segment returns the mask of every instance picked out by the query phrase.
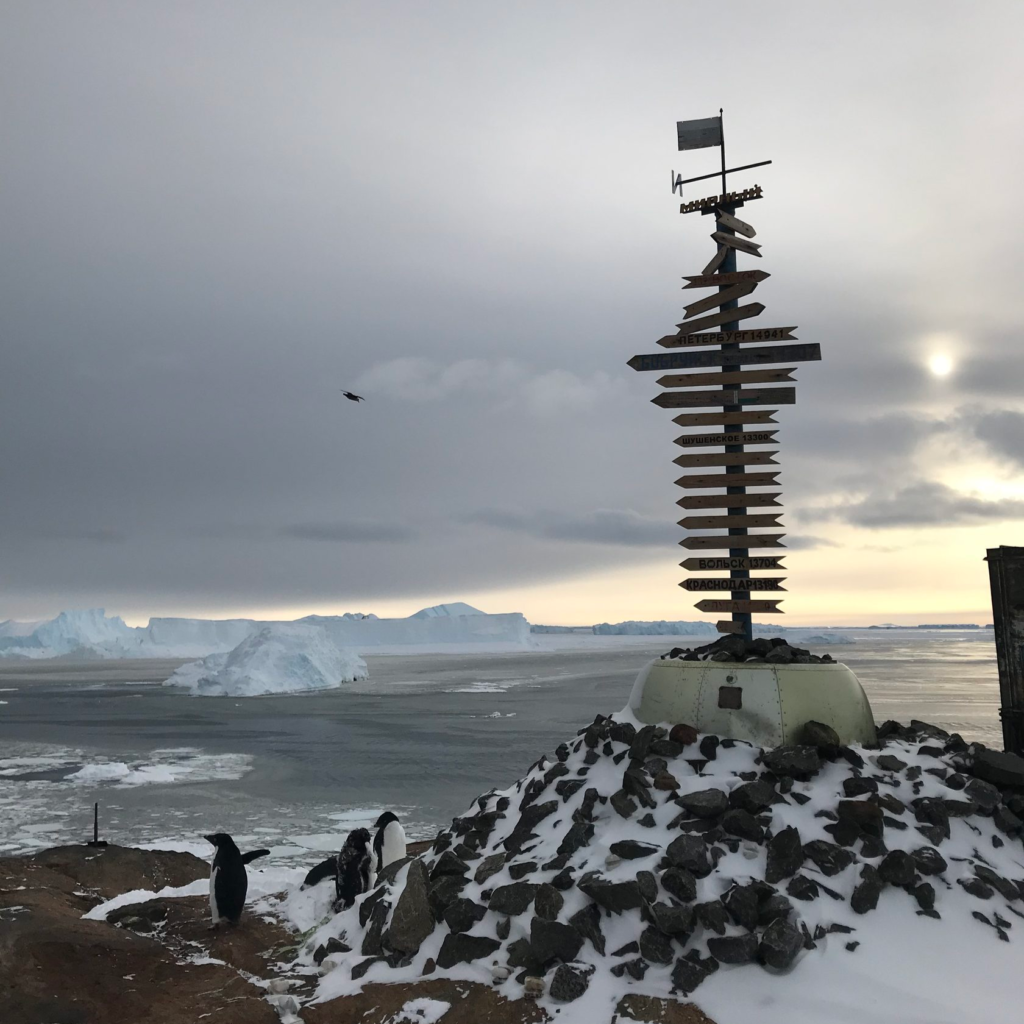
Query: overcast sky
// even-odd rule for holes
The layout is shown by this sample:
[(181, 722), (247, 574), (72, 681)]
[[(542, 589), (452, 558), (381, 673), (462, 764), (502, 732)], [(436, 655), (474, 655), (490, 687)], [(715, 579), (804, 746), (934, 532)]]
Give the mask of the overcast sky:
[[(763, 244), (762, 325), (800, 324), (799, 340), (822, 343), (823, 361), (799, 367), (798, 404), (779, 412), (785, 523), (790, 535), (788, 622), (990, 621), (985, 547), (1024, 543), (1024, 310), (1020, 183), (1024, 176), (1021, 3), (537, 3), (118, 3), (23, 0), (2, 5), (0, 42), (0, 617), (40, 618), (66, 607), (102, 606), (137, 623), (155, 614), (286, 616), (358, 610), (403, 615), (433, 601), (466, 599), (490, 611), (522, 610), (535, 623), (698, 617), (681, 581), (673, 413), (651, 405), (656, 377), (625, 367), (682, 319), (681, 275), (697, 273), (714, 252), (708, 217), (679, 214), (669, 175), (715, 170), (719, 151), (676, 152), (675, 121), (724, 111), (730, 164), (773, 159), (773, 166), (735, 176), (736, 188), (761, 183), (765, 197), (743, 208)], [(953, 365), (945, 378), (928, 369), (936, 355)], [(344, 386), (367, 397), (357, 406), (339, 395)]]

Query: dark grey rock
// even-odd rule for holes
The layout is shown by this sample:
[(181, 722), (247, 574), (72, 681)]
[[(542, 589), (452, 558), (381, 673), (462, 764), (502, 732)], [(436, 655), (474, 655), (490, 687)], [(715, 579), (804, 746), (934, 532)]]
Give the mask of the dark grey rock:
[(641, 934), (639, 940), (640, 952), (643, 957), (652, 963), (667, 965), (672, 963), (674, 957), (673, 940), (656, 928), (648, 927)]
[(729, 805), (727, 796), (722, 790), (711, 788), (681, 795), (677, 802), (694, 817), (705, 819), (713, 818), (725, 813)]
[(713, 936), (706, 941), (709, 953), (722, 963), (729, 964), (742, 964), (749, 963), (755, 960), (758, 953), (759, 943), (757, 935), (753, 933), (723, 937)]
[(822, 840), (814, 840), (804, 845), (804, 853), (819, 869), (826, 877), (835, 875), (850, 865), (854, 860), (854, 855), (847, 850)]
[(857, 914), (863, 914), (875, 908), (884, 885), (878, 871), (869, 865), (863, 865), (861, 869), (860, 881), (851, 895), (850, 906)]
[(649, 749), (649, 753), (664, 758), (676, 758), (682, 753), (684, 748), (683, 744), (677, 742), (670, 739), (657, 739), (652, 742)]
[(538, 886), (534, 902), (534, 910), (539, 917), (549, 920), (556, 920), (564, 904), (564, 899), (560, 891), (550, 884), (545, 883)]
[(429, 877), (432, 882), (445, 875), (464, 875), (468, 873), (470, 867), (451, 850), (445, 850), (431, 869)]
[(767, 808), (775, 801), (776, 795), (774, 787), (766, 782), (761, 780), (742, 784), (731, 791), (728, 798), (731, 806), (752, 814), (756, 814)]
[(351, 952), (351, 947), (346, 943), (335, 937), (330, 937), (326, 944), (320, 944), (314, 952), (313, 957), (314, 963), (319, 967), (325, 958), (334, 953), (344, 953)]
[(699, 745), (699, 750), (702, 757), (707, 761), (711, 761), (717, 759), (717, 750), (720, 744), (719, 737), (714, 735), (707, 735), (702, 738)]
[(724, 936), (729, 919), (729, 915), (721, 900), (713, 900), (694, 905), (694, 911), (697, 919), (702, 926), (709, 931), (712, 931)]
[(511, 927), (511, 918), (506, 916), (499, 919), (495, 929), (497, 937), (501, 940), (505, 940), (509, 938)]
[(867, 834), (881, 837), (884, 830), (884, 825), (882, 809), (875, 803), (864, 800), (847, 800), (840, 801), (837, 807), (838, 816), (840, 820), (849, 822)]
[(639, 944), (635, 939), (616, 950), (611, 953), (612, 957), (621, 957), (640, 953), (639, 952)]
[(450, 875), (443, 876), (431, 885), (429, 892), (428, 899), (435, 921), (441, 921), (444, 911), (451, 902), (459, 896), (467, 884), (467, 880), (461, 876)]
[(978, 898), (984, 900), (990, 899), (994, 893), (994, 889), (982, 881), (980, 878), (975, 877), (967, 879), (957, 879), (958, 883), (964, 890)]
[(530, 944), (534, 955), (539, 962), (545, 966), (557, 960), (563, 962), (575, 960), (582, 946), (583, 938), (571, 925), (535, 917), (531, 921)]
[(637, 881), (613, 882), (606, 880), (592, 872), (579, 879), (576, 884), (578, 888), (606, 910), (617, 914), (627, 910), (640, 908), (642, 902)]
[(973, 778), (964, 787), (965, 794), (979, 809), (982, 813), (989, 814), (995, 811), (1001, 801), (1001, 794), (999, 789), (994, 785), (981, 779)]
[(474, 881), (479, 884), (483, 884), (488, 879), (501, 870), (505, 863), (506, 858), (506, 854), (502, 853), (497, 853), (485, 857), (476, 868), (474, 875)]
[(609, 737), (612, 741), (621, 743), (632, 744), (635, 738), (637, 730), (630, 722), (614, 722), (609, 729)]
[(912, 892), (917, 902), (922, 910), (929, 911), (934, 909), (936, 895), (934, 886), (926, 882), (921, 882), (913, 888)]
[(525, 882), (517, 882), (497, 887), (491, 895), (488, 905), (488, 909), (511, 916), (522, 914), (529, 908), (535, 897), (538, 888), (536, 884)]
[(930, 876), (940, 874), (946, 871), (948, 864), (935, 847), (926, 846), (913, 851), (912, 855), (918, 872), (923, 875)]
[(532, 834), (532, 829), (541, 821), (558, 810), (560, 805), (559, 800), (555, 799), (539, 804), (534, 804), (525, 808), (512, 832), (504, 841), (505, 848), (510, 852), (518, 852)]
[(459, 963), (470, 962), (486, 957), (496, 951), (502, 945), (498, 940), (487, 937), (461, 933), (446, 935), (436, 960), (438, 966), (444, 969), (452, 967)]
[(649, 966), (646, 961), (639, 957), (633, 960), (615, 965), (611, 969), (612, 975), (618, 978), (622, 978), (626, 974), (637, 981), (642, 980)]
[(645, 828), (652, 828), (656, 826), (656, 821), (654, 817), (650, 812), (637, 820), (637, 824)]
[(926, 825), (930, 826), (940, 834), (942, 838), (948, 839), (950, 835), (949, 822), (949, 813), (942, 800), (935, 798), (917, 798), (911, 802), (916, 820)]
[(780, 894), (773, 894), (760, 902), (758, 910), (758, 926), (766, 926), (779, 917), (789, 917), (793, 912), (793, 907), (789, 899)]
[(708, 856), (706, 843), (700, 835), (684, 834), (675, 838), (667, 847), (666, 855), (672, 866), (682, 867), (698, 878), (706, 877), (713, 869)]
[(838, 748), (842, 742), (834, 729), (826, 724), (814, 721), (809, 721), (804, 725), (800, 735), (801, 744), (821, 748)]
[(586, 822), (575, 822), (565, 834), (557, 850), (559, 854), (571, 855), (589, 844), (590, 839), (594, 836), (594, 825)]
[(878, 784), (873, 778), (855, 777), (850, 777), (843, 780), (843, 786), (845, 797), (852, 798), (867, 794), (873, 794), (878, 792)]
[(985, 749), (980, 749), (974, 756), (971, 772), (975, 777), (1004, 788), (1009, 787), (1024, 789), (1024, 758), (1012, 753)]
[(571, 1002), (581, 997), (586, 991), (589, 985), (593, 969), (585, 969), (562, 963), (558, 965), (552, 977), (548, 991), (551, 998), (560, 1002)]
[(564, 868), (560, 871), (551, 880), (551, 885), (558, 890), (562, 891), (566, 891), (572, 887), (574, 881), (572, 869)]
[(654, 902), (644, 907), (643, 915), (645, 919), (649, 921), (662, 933), (673, 936), (684, 935), (692, 931), (695, 917), (693, 906), (673, 906), (666, 903)]
[(623, 818), (628, 818), (635, 814), (638, 808), (637, 804), (625, 791), (620, 789), (612, 795), (609, 801), (613, 809)]
[(361, 979), (375, 963), (384, 962), (386, 957), (379, 955), (373, 955), (367, 957), (351, 968), (351, 979), (356, 980)]
[(649, 752), (650, 745), (655, 740), (665, 736), (665, 729), (652, 725), (644, 725), (636, 734), (630, 746), (629, 753), (630, 758), (641, 761), (645, 760)]
[(893, 814), (898, 815), (904, 815), (906, 810), (905, 805), (891, 793), (879, 793), (869, 799), (874, 803)]
[(378, 887), (359, 904), (358, 916), (360, 927), (365, 927), (375, 905), (382, 899), (384, 899), (388, 891), (385, 887)]
[(727, 892), (723, 898), (724, 905), (730, 916), (735, 923), (750, 931), (756, 929), (758, 922), (759, 900), (757, 891), (751, 884), (742, 886), (735, 886)]
[(641, 898), (648, 903), (655, 901), (658, 896), (658, 883), (655, 874), (648, 870), (642, 870), (637, 872), (636, 879)]
[(721, 827), (728, 834), (759, 843), (764, 840), (764, 830), (750, 812), (736, 808), (726, 811), (721, 820)]
[(562, 799), (563, 803), (567, 802), (570, 798), (584, 786), (585, 782), (581, 779), (564, 779), (556, 783), (555, 790)]
[(609, 848), (611, 853), (623, 859), (627, 860), (648, 858), (660, 852), (659, 847), (633, 840), (622, 840), (611, 844)]
[(673, 969), (672, 974), (673, 988), (684, 995), (688, 995), (694, 991), (712, 972), (709, 967), (685, 958), (680, 958)]
[(404, 887), (395, 906), (387, 936), (387, 944), (391, 949), (408, 954), (417, 952), (422, 942), (433, 930), (435, 921), (428, 900), (428, 877), (426, 868), (421, 859), (414, 859), (410, 864)]
[(582, 937), (589, 940), (597, 952), (603, 956), (605, 952), (605, 939), (601, 926), (601, 914), (597, 904), (591, 903), (570, 917), (569, 923)]
[(1008, 807), (1004, 805), (1000, 805), (993, 813), (993, 821), (997, 828), (1003, 833), (1012, 837), (1019, 835), (1024, 827), (1024, 821)]
[(819, 894), (819, 887), (815, 882), (806, 876), (802, 875), (797, 875), (791, 880), (787, 886), (787, 894), (796, 899), (804, 901), (809, 901), (815, 899)]
[(761, 938), (758, 948), (758, 954), (762, 963), (769, 967), (780, 970), (789, 967), (798, 955), (803, 946), (803, 936), (797, 927), (784, 918), (779, 917), (766, 928)]
[(510, 968), (522, 968), (530, 975), (537, 976), (543, 974), (543, 966), (536, 958), (529, 940), (525, 938), (520, 938), (508, 944), (506, 951), (507, 963)]
[(990, 886), (1000, 893), (1008, 902), (1014, 902), (1022, 897), (1014, 883), (999, 874), (986, 865), (980, 864), (974, 864), (975, 875), (984, 883)]
[[(486, 908), (467, 898), (459, 898), (451, 903), (444, 912), (443, 919), (453, 933), (467, 932), (486, 915)], [(390, 945), (395, 946), (393, 940)]]
[(390, 904), (384, 900), (380, 900), (374, 906), (369, 918), (367, 926), (364, 932), (360, 950), (363, 956), (377, 956), (383, 953), (382, 939), (384, 926), (390, 911)]
[(797, 778), (809, 778), (820, 770), (822, 763), (816, 747), (800, 745), (788, 745), (766, 751), (762, 756), (762, 764), (776, 775)]
[(886, 854), (878, 866), (878, 873), (882, 881), (892, 885), (901, 886), (909, 886), (914, 882), (916, 871), (916, 865), (913, 857), (907, 852), (900, 850), (893, 850)]
[(539, 865), (534, 861), (523, 861), (514, 863), (509, 866), (509, 876), (514, 880), (518, 881), (530, 874), (535, 873)]
[(907, 768), (908, 763), (891, 754), (882, 754), (877, 757), (876, 763), (880, 770), (888, 772), (901, 772)]
[(794, 827), (788, 827), (774, 835), (767, 845), (767, 862), (765, 878), (768, 883), (776, 883), (795, 874), (804, 862), (805, 854), (798, 830)]
[(387, 865), (377, 876), (377, 880), (376, 884), (379, 886), (384, 885), (389, 886), (393, 884), (398, 873), (404, 866), (410, 862), (411, 857), (403, 857)]
[(670, 867), (661, 874), (660, 883), (667, 892), (683, 903), (689, 903), (695, 900), (697, 889), (696, 880), (690, 872), (680, 867)]

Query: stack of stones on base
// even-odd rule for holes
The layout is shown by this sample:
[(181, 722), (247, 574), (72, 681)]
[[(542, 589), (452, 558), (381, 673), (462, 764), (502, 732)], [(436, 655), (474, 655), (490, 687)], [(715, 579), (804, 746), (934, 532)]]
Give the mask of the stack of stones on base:
[(940, 922), (970, 913), (1003, 942), (1024, 934), (1024, 821), (1024, 759), (984, 748), (921, 722), (883, 724), (876, 748), (843, 746), (829, 727), (813, 722), (805, 726), (802, 744), (763, 750), (743, 742), (697, 734), (691, 726), (658, 727), (600, 716), (571, 742), (540, 758), (513, 788), (480, 796), (469, 812), (439, 834), (428, 853), (385, 869), (377, 888), (326, 928), (353, 951), (342, 958), (356, 979), (374, 968), (373, 980), (401, 980), (475, 965), (509, 996), (545, 994), (555, 1001), (573, 1001), (586, 991), (596, 972), (608, 972), (622, 989), (690, 994), (723, 964), (770, 972), (785, 970), (832, 932), (852, 955), (871, 932), (859, 926), (881, 900), (903, 900), (905, 910)]
[(695, 648), (675, 648), (661, 656), (661, 660), (676, 659), (690, 661), (703, 661), (781, 664), (830, 664), (834, 662), (830, 655), (813, 655), (810, 651), (792, 646), (782, 638), (756, 638), (748, 640), (742, 636), (732, 634), (721, 637), (709, 644)]

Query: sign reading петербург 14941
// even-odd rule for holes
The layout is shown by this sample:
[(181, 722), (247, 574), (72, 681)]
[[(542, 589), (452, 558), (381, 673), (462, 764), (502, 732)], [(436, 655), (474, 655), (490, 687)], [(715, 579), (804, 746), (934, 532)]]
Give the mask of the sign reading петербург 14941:
[(679, 205), (681, 214), (714, 207), (720, 204), (732, 203), (762, 198), (762, 187), (758, 185), (753, 188), (714, 195)]

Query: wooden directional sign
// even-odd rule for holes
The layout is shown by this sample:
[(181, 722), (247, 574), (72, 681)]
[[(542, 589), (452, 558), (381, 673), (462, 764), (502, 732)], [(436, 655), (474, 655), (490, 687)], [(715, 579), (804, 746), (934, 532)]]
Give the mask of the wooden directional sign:
[(761, 578), (739, 579), (713, 578), (690, 578), (679, 585), (689, 591), (745, 592), (768, 591), (784, 591), (787, 589), (781, 585), (786, 578)]
[(683, 277), (688, 283), (682, 287), (688, 289), (725, 286), (746, 282), (759, 283), (771, 276), (769, 272), (762, 270), (748, 270), (742, 271), (712, 274), (692, 275)]
[(727, 600), (705, 599), (695, 604), (696, 608), (703, 612), (713, 612), (722, 613), (729, 612), (775, 614), (783, 614), (782, 610), (777, 607), (779, 601), (760, 600)]
[[(789, 326), (706, 333), (680, 333), (664, 336), (656, 343), (667, 348), (694, 347), (728, 344), (744, 344), (773, 341), (794, 340), (792, 332), (799, 328), (795, 326)], [(677, 325), (692, 329), (693, 322)]]
[(683, 467), (696, 467), (750, 465), (777, 465), (773, 457), (778, 451), (769, 452), (736, 452), (689, 454), (680, 455), (673, 460), (674, 464)]
[(675, 481), (676, 485), (688, 489), (703, 489), (739, 486), (750, 487), (776, 486), (779, 470), (767, 472), (743, 473), (729, 474), (725, 473), (711, 474), (684, 475)]
[(719, 266), (723, 263), (729, 250), (726, 246), (719, 246), (716, 254), (703, 269), (702, 274), (709, 275), (715, 272)]
[(684, 569), (703, 572), (710, 571), (755, 570), (783, 570), (782, 560), (786, 555), (774, 556), (708, 556), (688, 558), (679, 563)]
[(650, 401), (663, 408), (690, 408), (711, 406), (776, 405), (784, 405), (795, 404), (795, 387), (740, 390), (729, 389), (701, 391), (669, 391), (663, 392)]
[(697, 434), (683, 435), (675, 439), (674, 443), (684, 447), (702, 447), (728, 445), (753, 444), (776, 444), (775, 429), (765, 431), (744, 431), (732, 433)]
[(744, 624), (730, 620), (719, 620), (716, 624), (716, 629), (719, 633), (728, 634), (744, 634)]
[[(730, 365), (760, 365), (772, 363), (818, 361), (821, 357), (819, 343), (804, 343), (800, 344), (769, 346), (758, 348), (727, 350), (719, 348), (704, 351), (653, 353), (635, 355), (626, 364), (638, 371), (686, 369)], [(718, 337), (718, 335), (706, 335), (706, 337)]]
[(716, 231), (710, 237), (721, 245), (729, 246), (749, 255), (760, 257), (760, 244), (748, 240), (740, 236), (729, 234), (725, 232)]
[(739, 425), (746, 423), (773, 424), (778, 422), (772, 418), (776, 410), (756, 410), (747, 408), (737, 412), (721, 412), (687, 413), (681, 414), (673, 418), (672, 422), (681, 426), (690, 426)]
[(686, 319), (714, 308), (723, 306), (728, 302), (741, 298), (753, 292), (757, 286), (757, 282), (742, 282), (730, 287), (726, 288), (716, 294), (711, 295), (687, 305), (684, 308)]
[(787, 367), (785, 368), (759, 369), (755, 370), (668, 375), (659, 378), (656, 383), (664, 388), (678, 388), (719, 384), (723, 386), (766, 383), (796, 382), (791, 375), (797, 367)]
[(774, 499), (781, 497), (779, 492), (773, 493), (722, 494), (700, 495), (686, 495), (676, 501), (681, 508), (689, 509), (730, 508), (739, 507), (780, 507), (781, 503)]
[(680, 541), (680, 545), (690, 550), (718, 550), (785, 547), (780, 541), (785, 534), (763, 534), (759, 535), (735, 536), (691, 536)]
[(748, 238), (753, 238), (756, 234), (755, 229), (748, 223), (723, 210), (718, 210), (716, 213), (716, 220), (718, 224)]
[(678, 327), (685, 327), (691, 331), (701, 331), (715, 327), (725, 323), (751, 318), (759, 315), (765, 308), (762, 303), (755, 302), (729, 310), (723, 311), (678, 325)]
[(688, 516), (678, 521), (678, 525), (688, 530), (707, 530), (741, 528), (779, 528), (782, 524), (778, 521), (781, 513), (771, 514), (696, 516)]

